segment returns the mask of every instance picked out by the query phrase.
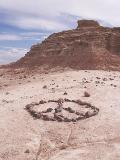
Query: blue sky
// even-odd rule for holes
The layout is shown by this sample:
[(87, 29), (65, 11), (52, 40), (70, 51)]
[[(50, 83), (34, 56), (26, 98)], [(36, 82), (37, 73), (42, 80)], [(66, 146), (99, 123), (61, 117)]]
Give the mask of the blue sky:
[(39, 43), (52, 33), (77, 27), (76, 26), (76, 21), (79, 19), (91, 19), (98, 20), (102, 25), (109, 26), (120, 26), (120, 0), (25, 0), (0, 0), (0, 64), (4, 64), (15, 61), (24, 55), (30, 48), (32, 44)]

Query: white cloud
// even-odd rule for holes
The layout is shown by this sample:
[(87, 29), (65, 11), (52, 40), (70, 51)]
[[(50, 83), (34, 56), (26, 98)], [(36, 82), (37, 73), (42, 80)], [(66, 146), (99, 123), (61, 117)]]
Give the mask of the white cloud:
[(49, 35), (49, 33), (39, 32), (23, 32), (19, 34), (22, 36), (26, 37), (29, 36), (27, 37), (40, 36)]
[(9, 20), (9, 23), (12, 25), (25, 29), (36, 29), (49, 30), (54, 31), (59, 30), (68, 28), (66, 26), (66, 25), (63, 24), (59, 22), (56, 22), (51, 20), (47, 20), (40, 18), (38, 18), (34, 17), (36, 18), (30, 17), (19, 17), (21, 18)]
[(26, 54), (28, 50), (24, 48), (17, 48), (7, 47), (2, 48), (4, 49), (0, 49), (0, 64), (6, 64), (17, 60)]
[[(0, 65), (3, 64), (5, 64), (16, 61), (17, 60), (25, 55), (29, 49), (16, 47), (10, 47), (0, 46)], [(28, 40), (26, 41), (30, 40), (40, 42), (45, 39), (48, 35), (48, 33), (31, 32), (30, 32), (25, 32), (21, 33), (11, 34), (4, 33), (0, 34), (0, 41), (8, 41), (8, 40), (10, 41), (23, 40), (21, 41)]]
[[(5, 10), (12, 15), (11, 18), (7, 19), (6, 21), (13, 25), (15, 25), (18, 27), (31, 29), (37, 29), (56, 30), (62, 30), (68, 28), (68, 24), (61, 18), (61, 14), (65, 13), (65, 17), (68, 14), (78, 16), (85, 18), (102, 20), (115, 26), (120, 26), (120, 21), (119, 17), (120, 13), (120, 1), (118, 0), (65, 0), (36, 0), (25, 0), (27, 1), (21, 0), (0, 0), (0, 8), (4, 10)], [(15, 16), (15, 18), (12, 17)]]
[(14, 34), (0, 34), (0, 41), (11, 41), (22, 40), (22, 37)]
[(34, 40), (39, 39), (40, 41), (44, 39), (46, 38), (44, 37), (46, 37), (50, 34), (46, 33), (32, 32), (25, 32), (21, 33), (12, 34), (6, 33), (1, 33), (0, 36), (0, 41), (13, 41), (28, 40)]

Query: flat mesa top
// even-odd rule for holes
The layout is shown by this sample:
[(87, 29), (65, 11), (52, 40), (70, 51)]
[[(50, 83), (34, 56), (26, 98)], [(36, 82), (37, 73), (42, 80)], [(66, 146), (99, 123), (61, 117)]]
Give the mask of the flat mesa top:
[(77, 28), (86, 27), (100, 27), (99, 23), (97, 21), (91, 20), (78, 20), (77, 24), (78, 22), (78, 24)]

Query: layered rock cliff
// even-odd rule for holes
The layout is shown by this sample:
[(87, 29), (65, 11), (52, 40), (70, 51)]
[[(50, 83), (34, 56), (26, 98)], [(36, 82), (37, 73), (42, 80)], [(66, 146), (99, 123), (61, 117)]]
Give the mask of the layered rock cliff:
[(51, 35), (40, 44), (33, 45), (28, 53), (22, 58), (18, 61), (13, 64), (12, 65), (12, 66), (16, 67), (22, 66), (27, 67), (42, 66), (46, 65), (50, 68), (57, 67), (57, 66), (64, 67), (69, 67), (77, 69), (101, 69), (116, 70), (120, 70), (120, 29), (119, 27), (115, 28), (107, 28), (99, 25), (99, 23), (95, 21), (91, 20), (80, 20), (82, 21), (78, 21), (78, 25), (76, 29), (65, 31), (59, 33), (55, 33)]

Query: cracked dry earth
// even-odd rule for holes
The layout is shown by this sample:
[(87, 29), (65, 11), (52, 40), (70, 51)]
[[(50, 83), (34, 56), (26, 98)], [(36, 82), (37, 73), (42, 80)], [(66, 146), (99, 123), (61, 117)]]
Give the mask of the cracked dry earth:
[[(17, 79), (16, 77), (12, 78), (6, 74), (0, 77), (0, 148), (0, 160), (119, 160), (120, 158), (120, 72), (92, 71), (72, 71), (70, 70), (68, 71), (52, 73), (41, 75), (36, 74), (33, 79), (30, 75), (25, 78)], [(75, 100), (79, 99), (96, 107), (99, 108), (99, 112), (97, 115), (75, 122), (66, 122), (50, 121), (46, 121), (42, 119), (35, 119), (25, 110), (25, 106), (34, 102), (38, 103), (41, 99), (47, 101), (51, 99), (58, 99), (60, 98), (65, 99)], [(90, 96), (86, 97), (83, 93), (88, 92)], [(74, 108), (74, 104), (72, 104), (71, 108)]]

